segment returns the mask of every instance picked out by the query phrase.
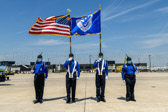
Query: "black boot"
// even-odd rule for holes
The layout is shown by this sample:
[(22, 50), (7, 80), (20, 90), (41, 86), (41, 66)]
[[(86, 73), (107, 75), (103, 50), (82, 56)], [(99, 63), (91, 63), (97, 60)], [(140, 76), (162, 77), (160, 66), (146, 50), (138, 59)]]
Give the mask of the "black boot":
[(67, 98), (66, 103), (70, 103), (70, 98)]
[(43, 103), (43, 99), (40, 99), (39, 103), (40, 101), (41, 105)]
[(37, 99), (32, 102), (35, 104), (39, 102), (40, 101)]
[(130, 98), (126, 98), (126, 100), (127, 102), (131, 100)]
[(105, 97), (101, 98), (101, 101), (106, 102), (105, 98), (103, 98)]
[(72, 101), (74, 104), (76, 102), (75, 98), (73, 98)]
[(136, 100), (134, 99), (132, 99), (130, 100), (136, 102)]
[(97, 102), (100, 102), (100, 98), (97, 97), (96, 101), (97, 99)]

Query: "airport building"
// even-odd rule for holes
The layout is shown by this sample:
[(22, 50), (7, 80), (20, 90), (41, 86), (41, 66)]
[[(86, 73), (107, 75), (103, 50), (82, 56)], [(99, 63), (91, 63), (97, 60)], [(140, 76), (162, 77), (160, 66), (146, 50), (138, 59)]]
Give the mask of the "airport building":
[(15, 61), (0, 61), (0, 66), (11, 66), (15, 64)]
[[(125, 64), (123, 63), (115, 63), (115, 61), (107, 61), (108, 63), (108, 68), (110, 72), (121, 72), (117, 70), (118, 65), (119, 66), (123, 67), (121, 66)], [(49, 68), (52, 69), (52, 72), (65, 72), (66, 70), (63, 64), (53, 64), (55, 65), (50, 65)], [(83, 72), (89, 72), (93, 70), (94, 68), (93, 69), (93, 64), (80, 64), (80, 70)], [(135, 64), (140, 72), (142, 71), (146, 72), (144, 71), (148, 71), (147, 67), (147, 63), (135, 63)]]
[[(147, 72), (148, 71), (147, 67), (147, 63), (134, 63), (137, 67), (140, 72)], [(123, 66), (121, 65), (124, 65), (124, 63), (123, 63), (116, 63), (115, 66), (115, 71), (117, 72), (121, 71), (116, 68)]]
[[(13, 72), (18, 73), (27, 73), (31, 71), (31, 69), (35, 64), (35, 62), (30, 62), (30, 65), (15, 65), (15, 61), (0, 61), (0, 66), (7, 66), (11, 68), (9, 69)], [(109, 60), (107, 61), (108, 65), (109, 72), (120, 72), (122, 68), (122, 65), (124, 65), (124, 63), (115, 63), (115, 61), (113, 60)], [(50, 72), (65, 72), (66, 70), (66, 69), (63, 64), (51, 64), (50, 62), (46, 62), (47, 65)], [(80, 68), (81, 72), (91, 72), (95, 70), (93, 67), (93, 63), (91, 64), (80, 64)], [(148, 66), (147, 68), (147, 63), (135, 63), (135, 64), (140, 72), (145, 72), (149, 71)]]

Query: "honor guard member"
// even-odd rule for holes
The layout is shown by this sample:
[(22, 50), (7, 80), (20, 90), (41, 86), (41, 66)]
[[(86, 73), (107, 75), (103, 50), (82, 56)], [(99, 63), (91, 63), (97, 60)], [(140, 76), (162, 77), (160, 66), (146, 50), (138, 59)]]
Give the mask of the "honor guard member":
[(36, 63), (33, 68), (32, 71), (32, 73), (35, 73), (34, 80), (34, 84), (36, 96), (36, 100), (34, 100), (34, 103), (39, 103), (37, 102), (42, 103), (43, 103), (43, 97), (44, 85), (46, 78), (47, 80), (48, 74), (48, 70), (47, 66), (43, 60), (43, 59), (42, 55), (38, 55)]
[(121, 73), (122, 75), (122, 79), (125, 84), (126, 82), (126, 101), (136, 101), (134, 95), (134, 89), (136, 81), (136, 77), (135, 72), (137, 71), (137, 67), (133, 64), (132, 59), (129, 57), (127, 57), (127, 63), (124, 65), (123, 65)]
[(107, 60), (106, 62), (103, 58), (103, 53), (99, 53), (99, 59), (95, 61), (93, 66), (95, 67), (93, 68), (97, 68), (96, 71), (96, 92), (97, 102), (104, 101), (102, 102), (106, 102), (105, 97), (105, 87), (106, 81), (108, 78), (108, 65)]
[(74, 104), (75, 100), (76, 85), (76, 80), (78, 80), (80, 76), (80, 67), (77, 61), (75, 59), (74, 61), (74, 56), (71, 52), (71, 54), (69, 54), (69, 59), (65, 62), (64, 66), (67, 70), (66, 79), (66, 85), (67, 97), (67, 101), (65, 102), (69, 103), (70, 101), (70, 92), (72, 88), (72, 101)]

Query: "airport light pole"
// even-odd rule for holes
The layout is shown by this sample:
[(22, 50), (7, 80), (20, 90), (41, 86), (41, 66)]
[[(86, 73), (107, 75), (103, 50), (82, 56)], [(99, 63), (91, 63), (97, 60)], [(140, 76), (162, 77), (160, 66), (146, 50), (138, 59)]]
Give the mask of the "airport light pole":
[(151, 55), (147, 55), (149, 56), (149, 66), (151, 72)]
[(92, 69), (91, 64), (91, 56), (93, 55), (89, 55), (89, 57), (90, 69)]
[(140, 57), (138, 57), (138, 66), (140, 66)]

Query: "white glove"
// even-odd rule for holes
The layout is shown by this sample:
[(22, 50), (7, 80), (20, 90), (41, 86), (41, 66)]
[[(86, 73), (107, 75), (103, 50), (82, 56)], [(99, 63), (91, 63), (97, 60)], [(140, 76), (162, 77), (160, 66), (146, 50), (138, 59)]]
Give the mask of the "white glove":
[(102, 61), (102, 58), (99, 58), (99, 62)]
[(71, 58), (70, 56), (69, 61), (72, 61), (72, 57)]
[(140, 73), (139, 72), (138, 69), (135, 73), (136, 74)]
[(123, 80), (123, 83), (125, 83), (125, 80)]
[(106, 81), (108, 78), (108, 76), (106, 76)]
[(31, 70), (31, 73), (34, 73), (34, 70)]
[(79, 77), (77, 77), (76, 80), (79, 80)]

